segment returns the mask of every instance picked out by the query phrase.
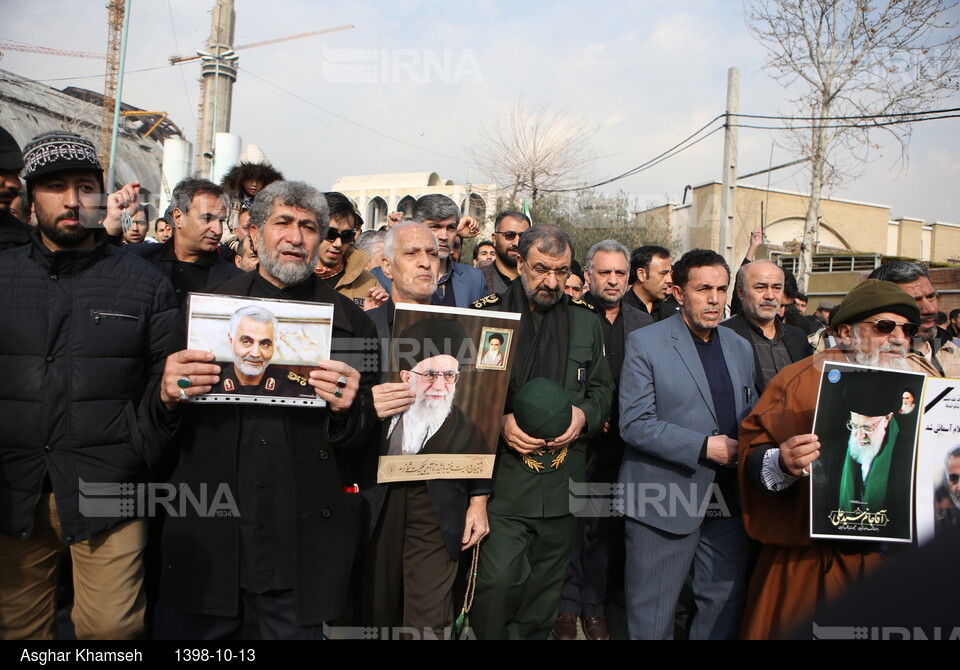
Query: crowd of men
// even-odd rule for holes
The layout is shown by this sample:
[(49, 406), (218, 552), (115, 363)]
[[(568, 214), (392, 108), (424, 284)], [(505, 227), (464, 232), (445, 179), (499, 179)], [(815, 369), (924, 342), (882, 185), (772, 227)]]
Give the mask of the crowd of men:
[[(881, 544), (812, 540), (809, 535), (809, 468), (827, 448), (811, 430), (822, 363), (840, 361), (960, 377), (960, 350), (936, 321), (938, 298), (924, 266), (900, 260), (880, 267), (836, 305), (824, 303), (808, 318), (798, 306), (806, 300), (776, 263), (754, 259), (759, 237), (735, 274), (716, 251), (697, 249), (676, 258), (667, 248), (600, 241), (585, 252), (582, 270), (570, 234), (511, 210), (496, 215), (492, 238), (475, 244), (472, 265), (459, 262), (463, 240), (477, 237), (480, 226), (444, 195), (426, 195), (379, 231), (367, 231), (348, 198), (288, 179), (263, 160), (239, 163), (220, 184), (192, 177), (180, 182), (148, 238), (148, 214), (136, 181), (108, 194), (93, 143), (79, 135), (57, 131), (38, 135), (22, 148), (0, 128), (0, 316), (9, 326), (0, 350), (7, 374), (0, 405), (0, 639), (51, 639), (57, 635), (56, 609), (68, 605), (77, 639), (322, 639), (359, 626), (448, 637), (461, 610), (478, 639), (610, 639), (605, 607), (621, 588), (631, 639), (788, 637), (812, 615), (898, 555)], [(464, 360), (461, 347), (411, 359), (392, 382), (383, 364), (392, 337), (464, 337), (449, 321), (426, 322), (421, 333), (392, 333), (397, 303), (520, 313), (493, 477), (377, 484), (377, 455), (447, 452), (482, 433), (453, 403)], [(185, 301), (194, 292), (333, 304), (331, 355), (295, 382), (324, 407), (191, 403), (210, 390), (272, 392), (283, 384), (271, 363), (278, 334), (276, 316), (261, 307), (238, 308), (229, 321), (230, 365), (217, 364), (212, 352), (187, 348)], [(153, 482), (225, 493), (216, 514), (189, 507), (151, 519), (108, 499)], [(523, 430), (529, 388), (546, 382), (559, 391), (559, 405), (536, 408), (562, 420), (547, 438)], [(581, 505), (576, 485), (624, 492), (618, 514)], [(958, 510), (955, 460), (949, 456), (946, 489)], [(504, 335), (490, 337), (489, 364), (502, 363)]]

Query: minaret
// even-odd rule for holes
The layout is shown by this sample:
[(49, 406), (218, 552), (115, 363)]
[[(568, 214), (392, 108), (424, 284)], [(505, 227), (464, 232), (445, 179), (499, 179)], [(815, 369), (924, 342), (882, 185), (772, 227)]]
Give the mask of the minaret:
[(202, 58), (202, 91), (195, 165), (200, 177), (210, 178), (216, 133), (230, 131), (233, 84), (236, 80), (237, 68), (237, 58), (233, 51), (235, 21), (234, 0), (216, 0), (213, 9), (211, 31), (206, 53)]

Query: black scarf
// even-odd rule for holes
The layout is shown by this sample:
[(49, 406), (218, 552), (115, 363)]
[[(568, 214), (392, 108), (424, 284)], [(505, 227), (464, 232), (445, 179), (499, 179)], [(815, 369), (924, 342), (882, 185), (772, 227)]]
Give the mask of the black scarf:
[(512, 281), (503, 295), (501, 310), (521, 313), (520, 331), (514, 355), (515, 361), (512, 371), (505, 412), (512, 413), (512, 397), (528, 382), (536, 378), (543, 377), (553, 380), (564, 387), (565, 382), (569, 345), (569, 327), (567, 297), (564, 293), (556, 304), (544, 312), (539, 331), (535, 329), (527, 297), (520, 277)]

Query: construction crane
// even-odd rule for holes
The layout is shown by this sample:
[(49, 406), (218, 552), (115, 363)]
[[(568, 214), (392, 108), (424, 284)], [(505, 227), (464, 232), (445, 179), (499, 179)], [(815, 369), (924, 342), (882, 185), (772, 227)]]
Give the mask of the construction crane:
[(0, 52), (5, 51), (16, 51), (39, 54), (70, 57), (96, 59), (104, 60), (107, 54), (82, 51), (62, 50), (19, 42), (0, 41)]
[[(115, 108), (115, 102), (119, 69), (121, 38), (124, 20), (125, 8), (125, 0), (110, 0), (107, 5), (108, 13), (108, 41), (106, 57), (106, 68), (99, 149), (101, 162), (105, 172), (109, 172), (109, 163)], [(107, 189), (112, 189), (112, 185), (108, 185)]]
[[(234, 51), (243, 49), (247, 49), (257, 47), (294, 40), (315, 36), (332, 33), (355, 28), (353, 24), (349, 24), (326, 29), (301, 33), (292, 35), (235, 47)], [(170, 65), (175, 65), (200, 59), (202, 56), (198, 54), (184, 57), (180, 56), (170, 56), (169, 61)]]

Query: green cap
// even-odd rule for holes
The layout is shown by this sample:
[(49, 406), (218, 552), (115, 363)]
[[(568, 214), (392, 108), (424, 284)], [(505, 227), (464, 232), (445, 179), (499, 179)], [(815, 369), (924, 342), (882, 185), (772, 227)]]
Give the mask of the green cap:
[(514, 416), (518, 426), (522, 431), (534, 438), (552, 440), (566, 432), (572, 420), (572, 406), (567, 391), (555, 381), (545, 378), (536, 378), (524, 385), (516, 395), (513, 402)]
[(841, 325), (865, 320), (874, 315), (886, 312), (897, 314), (916, 324), (920, 324), (920, 313), (915, 299), (895, 284), (886, 281), (867, 279), (852, 289), (844, 299), (830, 323), (830, 327), (835, 330)]

